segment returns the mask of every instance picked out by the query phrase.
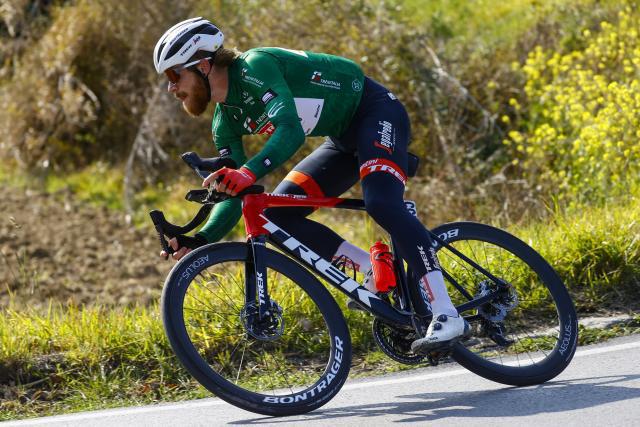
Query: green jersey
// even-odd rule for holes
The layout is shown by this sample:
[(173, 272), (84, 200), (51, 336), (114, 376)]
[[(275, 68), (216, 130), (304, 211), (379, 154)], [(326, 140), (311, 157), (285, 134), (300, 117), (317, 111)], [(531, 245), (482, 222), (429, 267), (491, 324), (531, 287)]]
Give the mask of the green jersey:
[[(231, 156), (239, 166), (243, 165), (260, 178), (290, 158), (304, 142), (306, 136), (340, 136), (348, 127), (358, 107), (362, 93), (364, 76), (359, 66), (352, 61), (338, 56), (279, 48), (256, 48), (245, 52), (229, 67), (228, 74), (229, 84), (227, 97), (224, 103), (217, 105), (212, 123), (212, 131), (215, 145), (221, 155)], [(241, 214), (240, 200), (233, 199), (217, 205), (208, 222), (199, 233), (212, 242), (221, 239), (237, 222)], [(242, 135), (267, 134), (269, 138), (262, 150), (247, 161), (242, 144)]]

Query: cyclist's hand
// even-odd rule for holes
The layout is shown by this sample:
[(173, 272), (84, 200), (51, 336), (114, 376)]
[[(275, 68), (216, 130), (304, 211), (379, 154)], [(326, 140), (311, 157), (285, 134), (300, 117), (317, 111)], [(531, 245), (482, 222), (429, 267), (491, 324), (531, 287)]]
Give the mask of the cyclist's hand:
[[(168, 243), (170, 247), (174, 250), (173, 254), (171, 255), (174, 260), (179, 260), (192, 250), (186, 247), (180, 247), (178, 243), (176, 238), (171, 238)], [(162, 250), (160, 253), (160, 256), (165, 259), (167, 259), (168, 255), (166, 251)]]
[[(205, 238), (197, 234), (194, 237), (181, 235), (176, 238), (172, 238), (168, 242), (170, 246), (174, 251), (172, 257), (175, 261), (179, 260), (194, 249), (203, 245), (208, 244)], [(163, 250), (159, 255), (167, 260), (168, 254)]]
[[(206, 187), (213, 183), (217, 191), (226, 193), (234, 196), (253, 184), (256, 180), (256, 178), (252, 171), (247, 168), (243, 167), (239, 169), (231, 169), (227, 167), (224, 167), (208, 176), (203, 182), (202, 186)], [(222, 175), (222, 179), (219, 183), (216, 179)]]

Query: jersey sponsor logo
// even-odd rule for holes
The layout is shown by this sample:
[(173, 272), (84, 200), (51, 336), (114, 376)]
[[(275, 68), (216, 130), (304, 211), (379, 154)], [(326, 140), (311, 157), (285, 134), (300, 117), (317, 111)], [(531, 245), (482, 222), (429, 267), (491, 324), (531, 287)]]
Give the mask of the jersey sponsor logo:
[(255, 103), (254, 99), (248, 92), (244, 91), (242, 92), (242, 96), (244, 104), (254, 105)]
[(269, 120), (267, 112), (263, 112), (256, 120), (247, 116), (243, 124), (244, 128), (252, 134), (265, 134), (270, 135), (274, 133), (276, 129), (274, 124)]
[(280, 102), (270, 106), (272, 107), (268, 110), (267, 115), (269, 118), (273, 118), (281, 110), (285, 107), (284, 102)]
[(269, 121), (256, 132), (259, 134), (263, 134), (272, 135), (275, 131), (275, 127), (271, 121)]
[(218, 149), (218, 151), (221, 157), (227, 157), (231, 155), (232, 153), (230, 146), (226, 146)]
[(241, 76), (242, 80), (253, 85), (258, 87), (262, 87), (264, 85), (264, 81), (261, 80), (255, 77), (251, 76), (247, 74), (248, 70), (247, 68), (242, 68), (241, 72)]
[(257, 123), (250, 118), (252, 117), (247, 117), (243, 125), (245, 129), (247, 129), (250, 133), (254, 133), (257, 127)]
[(263, 95), (261, 99), (262, 103), (266, 105), (269, 102), (278, 96), (278, 94), (274, 91), (272, 89), (268, 89)]
[(354, 79), (352, 83), (352, 87), (354, 91), (358, 92), (362, 90), (362, 84), (358, 79)]
[(380, 128), (377, 132), (379, 136), (379, 140), (374, 141), (374, 146), (382, 149), (386, 151), (390, 156), (392, 154), (395, 146), (395, 132), (391, 123), (387, 121), (379, 121), (378, 124)]
[(328, 88), (339, 90), (341, 89), (341, 83), (336, 81), (322, 78), (322, 72), (318, 71), (314, 71), (311, 77), (310, 82), (315, 85), (317, 85)]
[(405, 185), (407, 180), (406, 176), (400, 167), (393, 162), (386, 159), (377, 158), (369, 160), (362, 164), (360, 168), (360, 176), (361, 180), (363, 179), (371, 173), (382, 172), (388, 173), (392, 175), (402, 182), (403, 185)]
[(393, 93), (389, 92), (387, 94), (390, 99), (393, 100), (397, 100), (397, 98)]
[(305, 135), (309, 135), (316, 127), (320, 119), (323, 109), (324, 103), (324, 99), (308, 98), (294, 98), (294, 101), (299, 119)]

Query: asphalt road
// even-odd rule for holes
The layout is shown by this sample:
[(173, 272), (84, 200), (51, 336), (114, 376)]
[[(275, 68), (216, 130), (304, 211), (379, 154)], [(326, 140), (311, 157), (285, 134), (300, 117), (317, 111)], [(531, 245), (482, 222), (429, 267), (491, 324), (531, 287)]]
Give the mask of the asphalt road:
[(363, 380), (348, 381), (336, 398), (320, 409), (309, 414), (285, 418), (271, 418), (243, 411), (217, 399), (211, 399), (141, 407), (81, 413), (73, 415), (42, 418), (28, 421), (1, 423), (2, 427), (9, 426), (132, 426), (208, 426), (225, 425), (336, 426), (373, 426), (397, 423), (403, 424), (450, 426), (485, 426), (489, 424), (527, 426), (640, 426), (640, 335), (615, 339), (595, 346), (580, 347), (570, 366), (555, 379), (542, 385), (517, 388), (494, 383), (472, 374), (456, 364), (416, 370), (406, 373)]

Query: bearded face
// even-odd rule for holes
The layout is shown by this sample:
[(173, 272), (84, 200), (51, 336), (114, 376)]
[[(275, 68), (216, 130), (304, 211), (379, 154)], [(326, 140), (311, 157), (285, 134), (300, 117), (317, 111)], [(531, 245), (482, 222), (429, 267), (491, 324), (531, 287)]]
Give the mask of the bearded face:
[(182, 101), (184, 110), (191, 116), (194, 117), (200, 116), (206, 109), (209, 101), (206, 87), (203, 80), (197, 75), (195, 71), (185, 70), (180, 74), (180, 80), (177, 84), (176, 90), (174, 96)]

